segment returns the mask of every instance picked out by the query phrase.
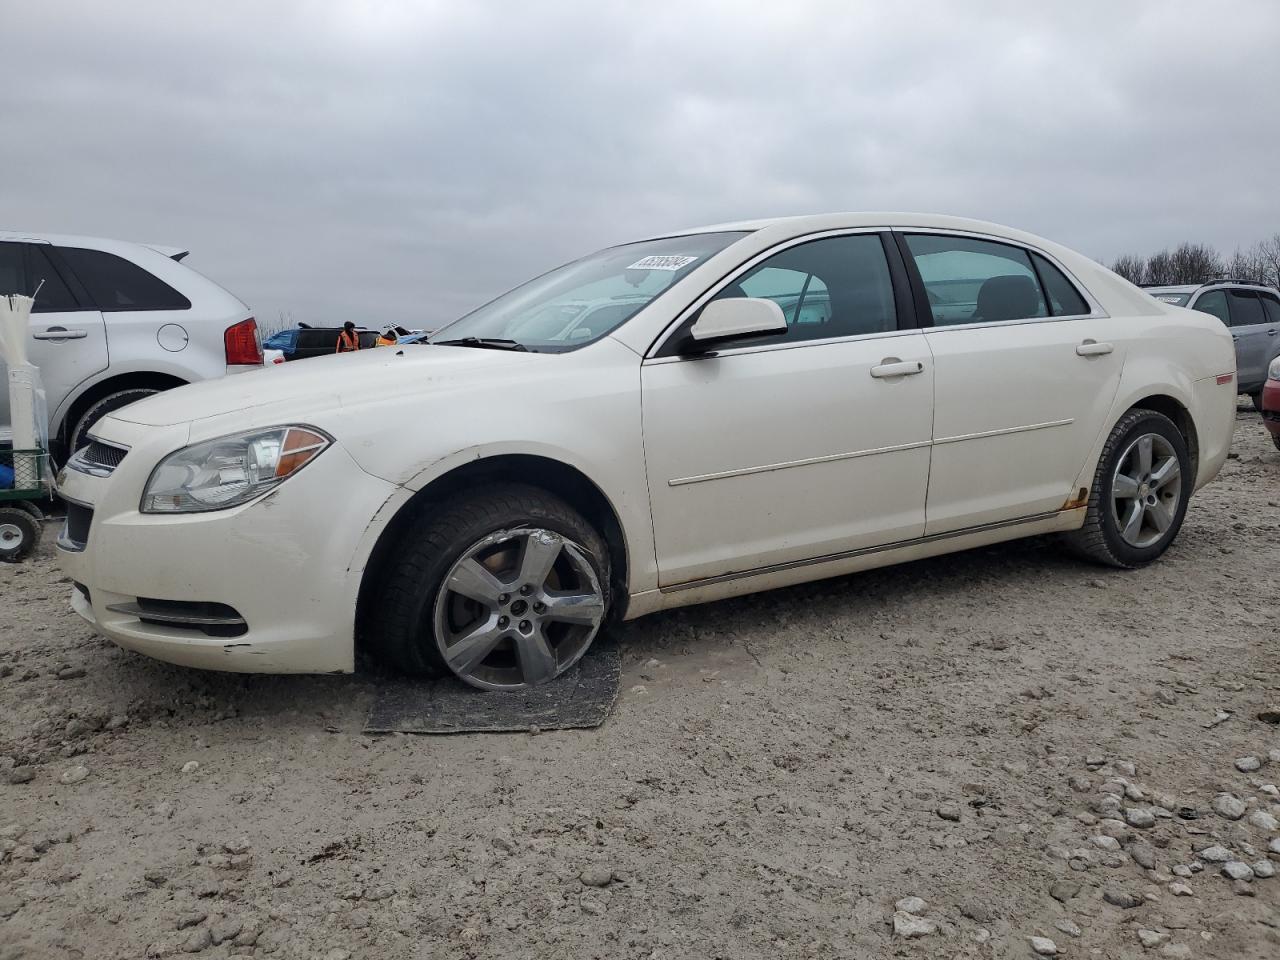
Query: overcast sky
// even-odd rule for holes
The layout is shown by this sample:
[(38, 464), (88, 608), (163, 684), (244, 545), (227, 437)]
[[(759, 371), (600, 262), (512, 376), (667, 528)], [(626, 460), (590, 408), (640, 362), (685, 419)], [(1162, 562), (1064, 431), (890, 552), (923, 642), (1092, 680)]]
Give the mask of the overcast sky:
[(1229, 251), (1280, 231), (1280, 2), (1070, 2), (629, 2), (228, 2), (0, 2), (5, 30), (0, 89), (0, 228), (98, 235), (191, 247), (190, 263), (247, 300), (267, 327), (284, 311), (303, 321), (436, 326), (538, 272), (597, 247), (669, 229), (739, 218), (857, 209), (935, 211), (995, 220), (1038, 232), (1102, 260), (1195, 239)]

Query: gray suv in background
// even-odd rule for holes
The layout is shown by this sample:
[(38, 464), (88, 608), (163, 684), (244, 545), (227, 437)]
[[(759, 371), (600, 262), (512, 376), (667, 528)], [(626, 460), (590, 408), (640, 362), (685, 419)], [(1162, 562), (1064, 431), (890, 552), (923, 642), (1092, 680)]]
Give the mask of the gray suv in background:
[(1261, 410), (1261, 392), (1270, 362), (1280, 354), (1280, 292), (1262, 283), (1244, 280), (1222, 279), (1202, 284), (1149, 286), (1144, 288), (1149, 295), (1163, 302), (1185, 307), (1216, 316), (1229, 328), (1235, 342), (1238, 384), (1239, 391), (1250, 396), (1256, 409)]

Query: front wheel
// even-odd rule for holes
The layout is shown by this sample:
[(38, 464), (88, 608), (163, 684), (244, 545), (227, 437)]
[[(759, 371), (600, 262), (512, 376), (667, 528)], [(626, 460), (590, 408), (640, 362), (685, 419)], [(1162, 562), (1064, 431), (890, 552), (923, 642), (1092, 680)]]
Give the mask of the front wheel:
[(1184, 519), (1193, 484), (1190, 457), (1182, 434), (1170, 419), (1154, 411), (1138, 409), (1128, 412), (1116, 425), (1105, 444), (1095, 475), (1083, 528), (1067, 535), (1067, 543), (1075, 552), (1092, 561), (1111, 566), (1130, 569), (1146, 565), (1162, 555), (1176, 537)]
[(547, 682), (573, 668), (597, 636), (609, 606), (609, 552), (600, 534), (568, 504), (543, 490), (523, 485), (505, 484), (483, 488), (423, 514), (401, 541), (377, 592), (363, 631), (374, 650), (405, 672), (440, 676), (450, 674), (478, 688), (515, 691)]

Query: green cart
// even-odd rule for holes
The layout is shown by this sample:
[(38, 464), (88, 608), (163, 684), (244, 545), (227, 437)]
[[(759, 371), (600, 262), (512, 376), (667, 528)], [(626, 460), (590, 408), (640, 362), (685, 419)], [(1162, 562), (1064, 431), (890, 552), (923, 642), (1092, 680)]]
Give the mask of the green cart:
[(14, 450), (0, 448), (0, 562), (17, 562), (31, 554), (38, 544), (41, 535), (43, 514), (35, 502), (48, 497), (47, 476), (49, 457), (45, 450)]

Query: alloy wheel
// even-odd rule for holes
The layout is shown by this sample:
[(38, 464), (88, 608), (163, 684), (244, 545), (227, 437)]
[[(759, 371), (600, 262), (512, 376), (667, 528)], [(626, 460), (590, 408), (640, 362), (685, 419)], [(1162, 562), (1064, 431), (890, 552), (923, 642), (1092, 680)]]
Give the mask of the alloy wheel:
[(434, 602), (434, 634), (438, 650), (452, 672), (467, 683), (486, 689), (520, 689), (549, 681), (569, 669), (584, 654), (602, 624), (607, 604), (599, 580), (584, 548), (555, 532), (533, 526), (491, 533), (465, 550), (445, 575)]
[(1156, 433), (1145, 433), (1133, 440), (1118, 459), (1111, 483), (1112, 515), (1121, 538), (1131, 547), (1143, 549), (1157, 544), (1173, 524), (1179, 507), (1182, 487), (1181, 467), (1176, 451), (1165, 437)]

